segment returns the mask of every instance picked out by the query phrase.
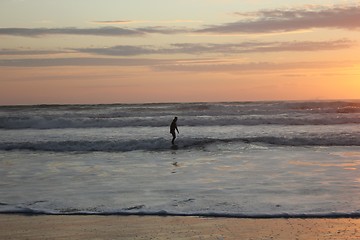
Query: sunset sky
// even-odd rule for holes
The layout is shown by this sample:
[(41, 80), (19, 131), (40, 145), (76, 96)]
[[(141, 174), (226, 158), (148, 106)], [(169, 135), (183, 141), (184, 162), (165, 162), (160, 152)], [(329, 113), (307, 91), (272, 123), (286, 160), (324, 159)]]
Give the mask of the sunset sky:
[(184, 102), (290, 100), (360, 99), (360, 1), (258, 0), (64, 0), (0, 0), (0, 105), (25, 104), (102, 103)]

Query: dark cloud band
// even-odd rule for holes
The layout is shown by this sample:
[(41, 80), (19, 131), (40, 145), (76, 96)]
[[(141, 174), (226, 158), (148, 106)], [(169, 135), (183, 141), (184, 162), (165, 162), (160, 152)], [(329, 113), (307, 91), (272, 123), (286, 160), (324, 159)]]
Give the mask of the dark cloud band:
[(139, 36), (143, 36), (149, 33), (168, 34), (172, 34), (188, 32), (190, 30), (183, 28), (178, 28), (156, 27), (147, 27), (135, 29), (122, 28), (114, 27), (104, 27), (100, 28), (0, 28), (0, 35), (20, 36), (25, 37), (37, 37), (51, 35), (79, 35), (102, 36), (126, 37)]
[(195, 43), (185, 43), (173, 44), (168, 47), (163, 47), (161, 48), (153, 46), (133, 46), (123, 45), (106, 48), (92, 48), (72, 49), (75, 51), (92, 54), (114, 56), (134, 56), (138, 55), (169, 54), (188, 54), (192, 55), (197, 54), (236, 54), (260, 52), (272, 52), (295, 51), (313, 51), (334, 50), (351, 48), (356, 44), (355, 42), (347, 39), (340, 39), (342, 40), (328, 41), (304, 41), (282, 42), (245, 42), (234, 44), (231, 43), (227, 44)]
[(248, 13), (235, 13), (238, 15), (244, 17), (250, 17), (236, 22), (210, 26), (196, 31), (202, 33), (230, 34), (241, 33), (264, 33), (285, 32), (309, 29), (318, 28), (332, 28), (354, 30), (360, 30), (360, 6), (353, 6), (351, 7), (343, 7), (321, 8), (316, 9), (312, 8), (308, 9), (280, 9), (270, 10)]
[(94, 28), (90, 29), (82, 28), (0, 28), (0, 35), (24, 36), (25, 37), (35, 37), (47, 35), (82, 35), (105, 36), (140, 36), (146, 34), (140, 31), (128, 29), (111, 27), (105, 27), (103, 28)]
[(35, 59), (29, 58), (25, 59), (0, 59), (0, 66), (7, 67), (46, 67), (69, 66), (116, 66), (120, 67), (139, 66), (151, 66), (167, 62), (166, 60), (150, 59), (136, 59), (102, 58), (37, 58)]
[(172, 44), (166, 47), (159, 47), (148, 45), (139, 46), (121, 45), (111, 47), (93, 48), (84, 48), (57, 50), (42, 50), (20, 49), (4, 49), (0, 50), (0, 55), (16, 56), (37, 55), (65, 54), (68, 53), (86, 53), (96, 55), (113, 56), (120, 57), (144, 55), (162, 55), (181, 54), (196, 55), (219, 54), (228, 54), (226, 55), (266, 52), (282, 52), (287, 51), (292, 52), (317, 51), (332, 50), (347, 49), (357, 45), (357, 43), (348, 39), (339, 39), (341, 40), (327, 41), (301, 41), (279, 42), (253, 42), (231, 43), (218, 44), (208, 43), (182, 43)]

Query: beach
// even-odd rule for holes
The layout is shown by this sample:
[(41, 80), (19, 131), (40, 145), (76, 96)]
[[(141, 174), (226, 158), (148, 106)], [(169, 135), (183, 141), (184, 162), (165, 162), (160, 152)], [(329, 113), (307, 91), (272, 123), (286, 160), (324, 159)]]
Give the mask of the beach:
[(234, 239), (272, 239), (285, 240), (294, 239), (305, 240), (317, 239), (321, 240), (338, 239), (360, 239), (360, 219), (343, 218), (333, 219), (329, 218), (301, 219), (287, 219), (283, 218), (277, 219), (208, 218), (192, 217), (168, 217), (146, 216), (41, 216), (8, 215), (0, 215), (0, 239), (25, 239), (29, 240), (36, 239), (212, 239), (217, 240), (224, 239), (229, 240)]

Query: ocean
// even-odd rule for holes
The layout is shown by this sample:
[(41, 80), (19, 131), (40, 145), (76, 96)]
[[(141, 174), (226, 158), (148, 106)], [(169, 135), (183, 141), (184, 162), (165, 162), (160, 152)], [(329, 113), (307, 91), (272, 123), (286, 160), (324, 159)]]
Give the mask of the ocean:
[[(349, 100), (345, 101), (300, 101), (146, 104), (1, 106), (0, 109), (0, 213), (48, 214), (131, 215), (246, 217), (360, 217), (360, 101)], [(169, 127), (174, 116), (178, 117), (178, 134), (173, 147)]]

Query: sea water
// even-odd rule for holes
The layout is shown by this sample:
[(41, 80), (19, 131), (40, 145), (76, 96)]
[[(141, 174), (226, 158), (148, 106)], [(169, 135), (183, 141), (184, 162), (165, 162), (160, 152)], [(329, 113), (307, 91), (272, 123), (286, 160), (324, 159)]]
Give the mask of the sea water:
[[(0, 213), (74, 214), (165, 215), (256, 217), (360, 217), (360, 101), (314, 101), (310, 102), (250, 102), (151, 104), (71, 105), (0, 106)], [(178, 117), (179, 134), (173, 147), (168, 127), (175, 116)]]

